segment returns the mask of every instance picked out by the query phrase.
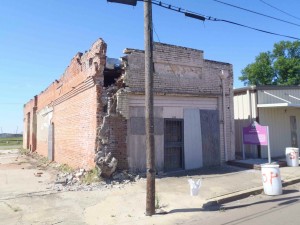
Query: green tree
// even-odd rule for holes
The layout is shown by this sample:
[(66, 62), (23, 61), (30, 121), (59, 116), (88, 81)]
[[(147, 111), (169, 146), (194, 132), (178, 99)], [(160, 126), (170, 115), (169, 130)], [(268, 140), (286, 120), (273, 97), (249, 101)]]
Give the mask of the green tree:
[(242, 71), (242, 76), (239, 77), (240, 80), (244, 82), (245, 85), (300, 85), (300, 41), (296, 41), (292, 42), (288, 41), (282, 41), (275, 44), (272, 52), (265, 52), (261, 53), (255, 58), (255, 62), (246, 66)]

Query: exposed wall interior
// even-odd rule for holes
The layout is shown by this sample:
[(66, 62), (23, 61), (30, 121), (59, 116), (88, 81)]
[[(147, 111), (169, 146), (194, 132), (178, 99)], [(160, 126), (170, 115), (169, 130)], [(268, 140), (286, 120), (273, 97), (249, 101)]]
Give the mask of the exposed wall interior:
[[(124, 49), (125, 56), (120, 60), (106, 57), (106, 43), (100, 38), (91, 47), (89, 51), (76, 54), (60, 79), (54, 81), (48, 88), (24, 105), (24, 147), (28, 148), (55, 161), (68, 164), (75, 168), (92, 168), (103, 154), (111, 153), (118, 161), (118, 169), (128, 169), (144, 171), (146, 158), (145, 143), (145, 130), (144, 93), (145, 89), (144, 68), (144, 51), (133, 49)], [(233, 73), (231, 64), (213, 61), (204, 59), (204, 52), (199, 50), (159, 43), (154, 44), (154, 128), (156, 159), (156, 166), (158, 171), (166, 171), (166, 158), (171, 162), (169, 170), (180, 166), (181, 169), (191, 169), (222, 164), (227, 161), (235, 158), (233, 110)], [(174, 127), (166, 136), (167, 124)], [(225, 70), (227, 77), (221, 77)]]

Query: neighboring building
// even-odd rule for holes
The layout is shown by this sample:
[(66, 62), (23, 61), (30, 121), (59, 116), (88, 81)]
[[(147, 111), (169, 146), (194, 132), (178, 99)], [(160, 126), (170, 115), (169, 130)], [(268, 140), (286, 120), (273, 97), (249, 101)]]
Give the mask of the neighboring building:
[[(145, 150), (144, 73), (144, 51), (132, 49), (125, 49), (121, 62), (106, 57), (106, 43), (100, 39), (93, 44), (89, 51), (83, 54), (79, 53), (73, 58), (70, 65), (60, 79), (55, 81), (44, 91), (24, 105), (24, 147), (30, 149), (61, 163), (66, 163), (73, 167), (92, 168), (95, 164), (93, 159), (99, 157), (99, 152), (111, 152), (114, 157), (118, 159), (118, 169), (145, 170), (146, 155)], [(233, 160), (235, 156), (234, 141), (233, 96), (232, 81), (233, 83), (232, 65), (203, 59), (203, 51), (159, 43), (154, 43), (154, 126), (156, 161), (157, 170), (164, 171), (199, 168), (205, 166), (219, 165), (228, 160)]]
[[(236, 152), (237, 158), (242, 158), (242, 128), (248, 126), (253, 121), (257, 121), (260, 125), (269, 126), (271, 157), (281, 157), (285, 155), (285, 147), (298, 147), (298, 143), (300, 136), (298, 129), (300, 128), (300, 86), (252, 86), (250, 87), (242, 88), (234, 90), (234, 114), (236, 138), (235, 137), (236, 145)], [(267, 158), (267, 146), (255, 146), (245, 145), (246, 158)]]

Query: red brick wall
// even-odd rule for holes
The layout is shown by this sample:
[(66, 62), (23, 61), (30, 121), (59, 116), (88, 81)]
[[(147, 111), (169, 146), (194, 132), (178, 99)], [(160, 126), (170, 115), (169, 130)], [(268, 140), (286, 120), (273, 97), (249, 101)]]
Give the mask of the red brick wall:
[(89, 168), (93, 167), (94, 163), (93, 161), (95, 152), (96, 124), (96, 111), (97, 107), (96, 102), (97, 95), (95, 85), (92, 86), (69, 99), (53, 107), (53, 117), (52, 121), (54, 124), (54, 159), (59, 162), (67, 164), (75, 168)]
[[(61, 78), (55, 81), (44, 91), (38, 95), (37, 113), (40, 119), (37, 123), (37, 133), (43, 133), (43, 135), (37, 135), (37, 152), (42, 155), (48, 156), (48, 133), (49, 127), (53, 122), (54, 126), (54, 160), (61, 163), (65, 163), (75, 168), (91, 168), (95, 165), (93, 161), (96, 147), (96, 134), (97, 128), (102, 122), (102, 118), (98, 116), (102, 110), (100, 99), (102, 88), (98, 88), (103, 84), (103, 74), (106, 58), (106, 45), (104, 41), (99, 38), (92, 46), (90, 50), (83, 54), (79, 53), (75, 55)], [(26, 123), (26, 115), (32, 108), (31, 101), (24, 106), (24, 138), (27, 134)], [(45, 112), (51, 108), (51, 116), (48, 121), (43, 120)], [(26, 141), (23, 146), (26, 148)]]
[(24, 112), (23, 117), (24, 124), (23, 135), (23, 148), (28, 149), (30, 148), (28, 146), (32, 145), (31, 140), (28, 136), (28, 129), (32, 130), (31, 126), (28, 128), (28, 113), (30, 113), (29, 123), (31, 120), (32, 122), (32, 114), (34, 105), (34, 101), (32, 98), (29, 102), (24, 105), (23, 114)]
[(36, 149), (36, 117), (35, 115), (37, 107), (37, 96), (35, 96), (33, 100), (32, 98), (28, 103), (24, 105), (23, 114), (24, 112), (23, 125), (24, 123), (23, 140), (23, 148), (28, 149), (32, 151), (35, 151)]

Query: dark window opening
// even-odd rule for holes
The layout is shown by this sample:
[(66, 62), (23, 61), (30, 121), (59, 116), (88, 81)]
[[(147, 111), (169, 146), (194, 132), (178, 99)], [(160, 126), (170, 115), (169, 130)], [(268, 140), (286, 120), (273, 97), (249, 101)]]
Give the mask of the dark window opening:
[(93, 62), (93, 59), (91, 57), (89, 60), (89, 67), (91, 67)]
[(107, 107), (108, 109), (107, 103), (105, 106), (104, 104), (102, 111), (103, 109), (103, 113), (107, 113)]
[(104, 69), (104, 87), (108, 87), (115, 84), (117, 80), (122, 74), (122, 73), (121, 69), (117, 68), (119, 69), (106, 69), (108, 68)]

